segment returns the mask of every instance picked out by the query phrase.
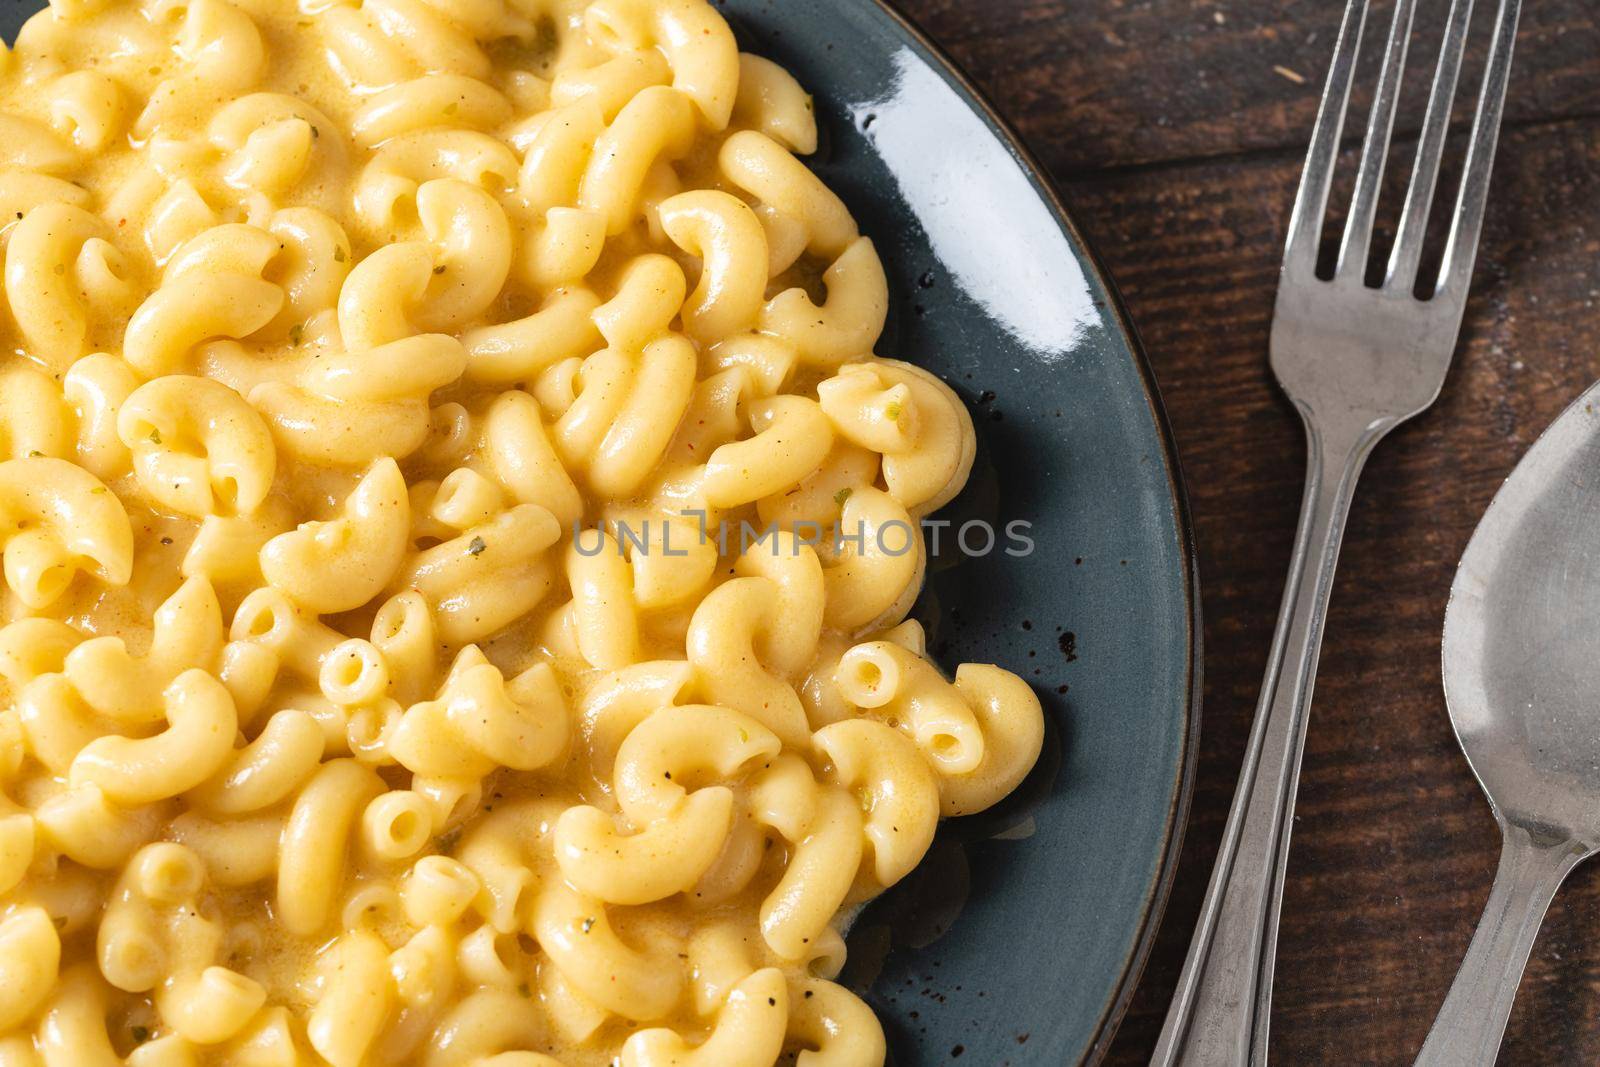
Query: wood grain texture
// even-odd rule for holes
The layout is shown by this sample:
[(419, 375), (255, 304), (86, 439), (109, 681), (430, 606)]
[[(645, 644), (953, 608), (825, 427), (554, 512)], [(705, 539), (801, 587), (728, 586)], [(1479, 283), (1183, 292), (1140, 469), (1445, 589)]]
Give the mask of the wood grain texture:
[[(901, 0), (900, 6), (979, 79), (1004, 114), (1023, 130), (1048, 167), (1063, 175), (1119, 166), (1303, 146), (1344, 7), (1340, 0)], [(1507, 112), (1511, 123), (1600, 114), (1600, 21), (1585, 0), (1526, 2), (1518, 40), (1523, 72), (1537, 64), (1537, 78), (1523, 78)], [(1449, 0), (1418, 0), (1410, 83), (1423, 84), (1428, 76)], [(1369, 24), (1369, 40), (1378, 40), (1387, 29), (1387, 5), (1379, 3)], [(1421, 100), (1412, 100), (1399, 112), (1400, 129), (1414, 128), (1421, 116)], [(1364, 79), (1353, 99), (1362, 108), (1374, 79)], [(1486, 32), (1475, 33), (1472, 55), (1480, 58)], [(1479, 0), (1479, 8), (1491, 8), (1495, 0)]]
[[(1439, 640), (1444, 604), (1457, 559), (1495, 489), (1543, 427), (1600, 374), (1600, 33), (1592, 0), (1550, 0), (1528, 5), (1484, 243), (1455, 365), (1437, 406), (1384, 442), (1366, 470), (1350, 520), (1328, 623), (1297, 810), (1275, 992), (1273, 1063), (1401, 1065), (1413, 1060), (1458, 965), (1487, 895), (1499, 847), (1491, 817), (1450, 732), (1439, 683)], [(1340, 7), (1336, 0), (983, 0), (901, 0), (901, 6), (963, 64), (1048, 165), (1119, 284), (1152, 357), (1179, 443), (1195, 520), (1205, 607), (1206, 689), (1199, 776), (1180, 876), (1152, 959), (1108, 1063), (1146, 1064), (1180, 966), (1231, 798), (1281, 592), (1302, 485), (1303, 450), (1298, 422), (1270, 380), (1265, 351), (1284, 225)], [(1581, 868), (1558, 898), (1534, 952), (1501, 1057), (1510, 1066), (1600, 1062), (1600, 866)], [(1422, 4), (1418, 21), (1438, 18), (1438, 5)], [(1272, 67), (1302, 74), (1301, 86)]]

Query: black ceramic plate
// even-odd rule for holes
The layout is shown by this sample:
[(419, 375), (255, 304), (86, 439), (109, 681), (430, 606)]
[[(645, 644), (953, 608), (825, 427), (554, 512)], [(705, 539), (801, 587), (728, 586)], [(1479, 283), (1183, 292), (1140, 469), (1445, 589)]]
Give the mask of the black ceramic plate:
[[(1199, 673), (1198, 592), (1177, 461), (1148, 366), (1105, 276), (1037, 167), (975, 90), (916, 30), (875, 0), (718, 0), (746, 48), (784, 63), (816, 95), (824, 145), (812, 163), (875, 240), (891, 279), (892, 311), (880, 354), (920, 362), (948, 380), (969, 404), (980, 434), (972, 483), (939, 517), (950, 519), (917, 610), (939, 662), (995, 661), (1029, 678), (1045, 702), (1049, 731), (1040, 765), (1013, 798), (987, 814), (946, 823), (919, 870), (861, 914), (852, 931), (846, 981), (865, 995), (886, 1024), (894, 1064), (1054, 1065), (1095, 1060), (1104, 1051), (1144, 961), (1175, 865), (1197, 740)], [(3, 0), (0, 29), (10, 41), (36, 0)], [(1031, 554), (1007, 555), (1006, 524), (1026, 522)], [(961, 525), (976, 518), (1002, 532), (992, 552), (976, 526), (957, 544)]]
[[(972, 483), (940, 516), (952, 520), (918, 609), (939, 662), (994, 661), (1027, 677), (1044, 700), (1050, 730), (1041, 764), (1015, 797), (988, 814), (946, 823), (919, 870), (861, 914), (852, 931), (846, 981), (867, 997), (886, 1025), (894, 1064), (1056, 1065), (1095, 1060), (1103, 1053), (1143, 964), (1176, 862), (1197, 739), (1200, 651), (1197, 583), (1177, 462), (1151, 373), (1109, 282), (1036, 165), (970, 83), (900, 16), (870, 0), (727, 0), (719, 3), (746, 48), (787, 66), (816, 97), (824, 142), (812, 165), (847, 203), (885, 261), (891, 284), (891, 319), (879, 354), (921, 363), (948, 380), (969, 404), (980, 436)], [(965, 554), (950, 534), (970, 519), (1030, 523), (1031, 555)], [(967, 547), (984, 547), (975, 527)]]

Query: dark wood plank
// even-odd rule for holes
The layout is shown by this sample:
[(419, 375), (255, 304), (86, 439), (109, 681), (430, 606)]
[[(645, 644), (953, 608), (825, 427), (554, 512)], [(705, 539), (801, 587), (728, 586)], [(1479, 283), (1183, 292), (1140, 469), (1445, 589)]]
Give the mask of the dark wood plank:
[[(1451, 735), (1439, 686), (1438, 645), (1444, 603), (1456, 561), (1492, 493), (1542, 427), (1600, 373), (1600, 89), (1600, 45), (1589, 0), (1555, 0), (1530, 6), (1485, 242), (1456, 364), (1438, 405), (1383, 445), (1368, 468), (1350, 522), (1330, 617), (1300, 795), (1276, 982), (1273, 1062), (1404, 1065), (1414, 1057), (1465, 949), (1492, 879), (1498, 844), (1489, 812)], [(907, 0), (906, 7), (964, 62), (1060, 178), (1078, 217), (1116, 276), (1154, 360), (1183, 457), (1197, 529), (1206, 618), (1206, 705), (1198, 789), (1179, 881), (1152, 961), (1108, 1062), (1121, 1066), (1147, 1063), (1179, 968), (1227, 812), (1275, 616), (1301, 490), (1303, 453), (1297, 421), (1272, 384), (1264, 356), (1283, 229), (1316, 92), (1270, 72), (1276, 63), (1315, 77), (1330, 47), (1337, 0), (1270, 0), (1239, 6), (1153, 0)], [(1591, 1064), (1600, 1059), (1600, 869), (1579, 872), (1557, 901), (1536, 949), (1507, 1038), (1503, 1064)]]
[[(1006, 116), (1023, 128), (1050, 168), (1059, 172), (1303, 145), (1315, 113), (1316, 101), (1344, 5), (1334, 0), (895, 0), (983, 84)], [(1507, 112), (1512, 121), (1600, 113), (1600, 25), (1593, 0), (1544, 0), (1524, 5), (1516, 88)], [(1421, 86), (1436, 53), (1437, 35), (1420, 28), (1440, 26), (1448, 0), (1419, 0), (1412, 83)], [(1416, 92), (1400, 115), (1403, 128), (1417, 122), (1423, 94)], [(1378, 42), (1387, 28), (1386, 12), (1375, 16), (1368, 40)], [(1480, 0), (1478, 23), (1486, 30), (1494, 0)], [(1359, 112), (1368, 98), (1363, 89), (1354, 100)]]

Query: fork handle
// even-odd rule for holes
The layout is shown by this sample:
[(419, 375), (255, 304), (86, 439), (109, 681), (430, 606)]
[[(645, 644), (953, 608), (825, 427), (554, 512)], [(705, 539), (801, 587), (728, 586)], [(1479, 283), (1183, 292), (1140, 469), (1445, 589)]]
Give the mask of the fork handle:
[(1537, 843), (1525, 829), (1509, 825), (1505, 825), (1502, 852), (1493, 887), (1465, 958), (1416, 1062), (1416, 1067), (1491, 1067), (1495, 1063), (1513, 1002), (1532, 947), (1549, 904), (1566, 875), (1585, 857), (1586, 851), (1570, 843)]
[(1354, 488), (1367, 457), (1392, 422), (1324, 426), (1308, 408), (1299, 405), (1307, 437), (1307, 477), (1297, 534), (1280, 614), (1240, 778), (1197, 927), (1152, 1062), (1153, 1067), (1223, 1067), (1265, 1062), (1278, 917), (1307, 719), (1339, 547)]

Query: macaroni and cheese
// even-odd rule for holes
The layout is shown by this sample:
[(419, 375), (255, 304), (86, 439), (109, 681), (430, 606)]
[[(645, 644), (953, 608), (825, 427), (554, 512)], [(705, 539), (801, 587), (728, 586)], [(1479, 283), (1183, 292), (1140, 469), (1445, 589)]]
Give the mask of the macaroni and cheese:
[(1014, 789), (1040, 753), (1041, 705), (1022, 679), (991, 665), (939, 672), (907, 614), (926, 565), (918, 520), (958, 492), (973, 462), (973, 425), (955, 393), (921, 368), (872, 354), (889, 308), (884, 268), (842, 201), (797, 159), (818, 145), (811, 99), (787, 72), (738, 47), (708, 0), (57, 0), (0, 52), (0, 218), (5, 297), (0, 364), (0, 679), (0, 1067), (590, 1067), (763, 1067), (790, 1055), (803, 1067), (874, 1067), (886, 1049), (868, 1006), (838, 983), (846, 916), (917, 866), (941, 818), (981, 810)]

